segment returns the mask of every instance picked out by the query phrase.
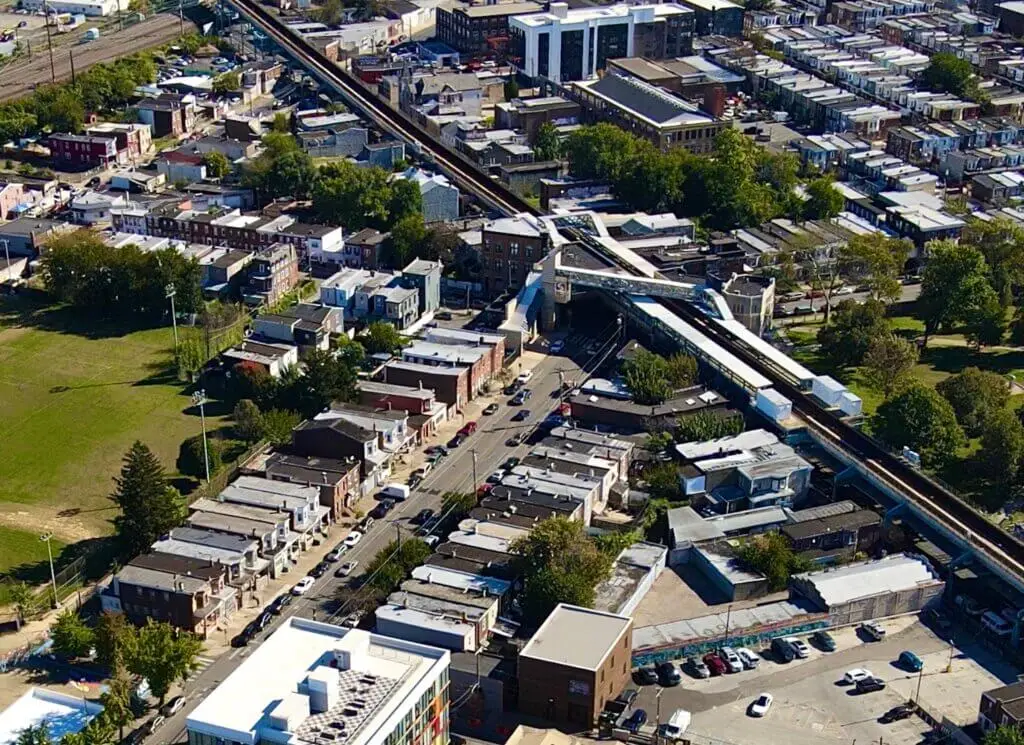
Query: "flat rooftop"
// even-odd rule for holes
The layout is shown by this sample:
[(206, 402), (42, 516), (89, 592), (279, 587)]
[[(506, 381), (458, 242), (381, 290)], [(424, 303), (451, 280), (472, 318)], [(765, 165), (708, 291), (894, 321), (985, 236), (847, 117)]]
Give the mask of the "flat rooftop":
[(605, 658), (632, 626), (632, 618), (562, 603), (552, 612), (522, 650), (519, 656), (547, 661), (564, 666), (589, 670), (597, 670)]
[(265, 641), (188, 716), (186, 726), (189, 731), (249, 745), (262, 741), (340, 745), (384, 741), (395, 727), (394, 715), (409, 711), (448, 666), (449, 654), (445, 650), (357, 630), (291, 617)]
[(0, 713), (0, 745), (11, 745), (16, 742), (21, 732), (27, 728), (45, 724), (54, 743), (58, 742), (66, 735), (80, 732), (104, 708), (98, 704), (85, 701), (81, 696), (74, 696), (34, 687), (27, 691), (16, 701)]

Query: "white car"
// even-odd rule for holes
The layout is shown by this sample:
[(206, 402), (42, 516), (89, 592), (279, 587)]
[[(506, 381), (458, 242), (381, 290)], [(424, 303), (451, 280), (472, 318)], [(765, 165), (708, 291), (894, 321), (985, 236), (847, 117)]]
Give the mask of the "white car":
[(345, 577), (349, 576), (357, 567), (359, 562), (357, 561), (347, 561), (336, 570), (335, 575)]
[(725, 664), (729, 673), (737, 673), (744, 671), (744, 666), (738, 654), (730, 647), (722, 647), (719, 651), (719, 657)]
[(754, 669), (758, 667), (761, 658), (751, 650), (744, 647), (742, 647), (735, 650), (746, 669)]
[(363, 536), (361, 532), (353, 530), (346, 537), (343, 542), (344, 546), (351, 549), (357, 545)]
[(811, 650), (804, 640), (793, 637), (787, 637), (785, 640), (791, 645), (797, 658), (802, 659), (808, 658)]
[(343, 545), (339, 545), (326, 555), (326, 560), (333, 563), (339, 561), (344, 554), (348, 549)]
[(873, 677), (873, 674), (868, 669), (856, 668), (847, 671), (844, 675), (843, 680), (844, 683), (852, 685), (861, 680)]
[(880, 641), (885, 638), (886, 632), (884, 628), (879, 624), (873, 621), (869, 621), (861, 624), (859, 628), (871, 639), (874, 641)]
[(754, 717), (764, 717), (770, 709), (773, 702), (773, 696), (768, 693), (761, 693), (755, 701), (750, 705), (750, 715)]
[(299, 596), (304, 594), (314, 586), (316, 579), (310, 576), (302, 578), (292, 589), (291, 592), (294, 595)]
[(498, 471), (493, 472), (487, 477), (486, 482), (492, 484), (500, 484), (505, 476), (505, 471), (501, 470), (496, 470)]

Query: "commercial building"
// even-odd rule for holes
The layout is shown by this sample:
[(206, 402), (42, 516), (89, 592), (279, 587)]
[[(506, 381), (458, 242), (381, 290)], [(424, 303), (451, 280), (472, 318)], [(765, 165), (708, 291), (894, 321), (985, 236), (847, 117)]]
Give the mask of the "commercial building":
[(606, 702), (615, 698), (630, 682), (633, 622), (632, 618), (561, 603), (554, 609), (520, 653), (518, 663), (519, 693), (519, 711), (526, 715), (585, 728), (591, 727), (596, 721)]
[(540, 126), (546, 123), (558, 127), (577, 123), (581, 110), (579, 104), (559, 96), (547, 96), (530, 98), (516, 98), (510, 101), (495, 104), (495, 126), (499, 129), (519, 130), (525, 132), (529, 141), (534, 141)]
[(254, 745), (271, 742), (318, 745), (328, 741), (336, 745), (447, 745), (449, 738), (449, 655), (448, 651), (364, 631), (292, 617), (287, 619), (190, 713), (186, 720), (189, 745)]
[(900, 553), (874, 561), (859, 562), (825, 570), (796, 575), (791, 580), (792, 595), (805, 598), (815, 607), (828, 612), (832, 625), (844, 625), (887, 616), (917, 612), (943, 593), (945, 585), (924, 557)]
[(518, 61), (521, 72), (531, 78), (543, 78), (560, 82), (590, 80), (606, 67), (607, 60), (618, 57), (641, 56), (656, 59), (684, 56), (691, 53), (694, 28), (694, 11), (675, 3), (636, 5), (619, 4), (608, 6), (570, 8), (566, 2), (552, 2), (547, 12), (514, 17), (509, 21), (513, 57)]
[(608, 74), (600, 79), (573, 83), (571, 90), (583, 107), (596, 119), (612, 121), (664, 150), (674, 147), (681, 147), (698, 154), (712, 152), (716, 136), (730, 124), (702, 111), (698, 106), (637, 78), (614, 74)]
[(491, 54), (508, 49), (509, 40), (509, 18), (516, 16), (541, 12), (545, 6), (534, 2), (499, 2), (493, 3), (458, 5), (451, 7), (439, 6), (436, 11), (436, 38), (463, 53), (474, 55)]
[(681, 5), (692, 10), (695, 14), (694, 23), (694, 35), (703, 36), (713, 35), (739, 37), (743, 35), (743, 28), (744, 10), (743, 6), (726, 0), (678, 0)]
[(409, 387), (420, 387), (432, 391), (438, 400), (446, 405), (454, 412), (460, 411), (473, 396), (469, 384), (470, 371), (468, 367), (447, 367), (414, 362), (392, 360), (385, 364), (380, 373), (380, 380), (385, 383), (394, 384)]

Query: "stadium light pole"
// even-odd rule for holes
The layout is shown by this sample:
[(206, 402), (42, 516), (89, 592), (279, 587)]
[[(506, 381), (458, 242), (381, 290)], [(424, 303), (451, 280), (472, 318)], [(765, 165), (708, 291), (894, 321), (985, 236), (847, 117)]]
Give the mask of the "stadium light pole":
[(58, 595), (56, 582), (51, 543), (53, 536), (53, 532), (45, 532), (39, 536), (39, 540), (45, 543), (47, 548), (48, 557), (53, 595), (53, 608), (59, 607)]
[(204, 456), (205, 472), (207, 484), (210, 484), (210, 472), (206, 430), (205, 425), (205, 415), (204, 406), (206, 402), (205, 390), (201, 389), (192, 394), (192, 399), (193, 405), (198, 406), (201, 414), (201, 421)]
[(176, 295), (176, 286), (172, 283), (168, 283), (165, 287), (165, 296), (169, 299), (170, 303), (174, 341), (175, 357), (177, 360), (179, 349), (179, 345), (178, 334), (176, 326), (176, 318), (175, 303), (174, 299)]

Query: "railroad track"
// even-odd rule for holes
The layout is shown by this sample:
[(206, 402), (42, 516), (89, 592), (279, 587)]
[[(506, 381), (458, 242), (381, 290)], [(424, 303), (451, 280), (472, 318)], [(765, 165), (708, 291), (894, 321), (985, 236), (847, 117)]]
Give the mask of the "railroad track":
[[(691, 306), (681, 301), (659, 298), (660, 302), (771, 380), (778, 391), (792, 401), (794, 409), (812, 428), (860, 461), (878, 479), (905, 494), (936, 520), (956, 530), (1006, 570), (1017, 576), (1024, 576), (1024, 544), (988, 520), (956, 495), (923, 475), (814, 401), (778, 370), (724, 331)], [(422, 153), (428, 154), (457, 184), (500, 212), (507, 214), (524, 213), (543, 214), (502, 184), (496, 181), (461, 154), (446, 147), (407, 116), (366, 90), (358, 80), (290, 31), (284, 23), (253, 0), (228, 0), (240, 11), (324, 82), (383, 130), (410, 143)]]

